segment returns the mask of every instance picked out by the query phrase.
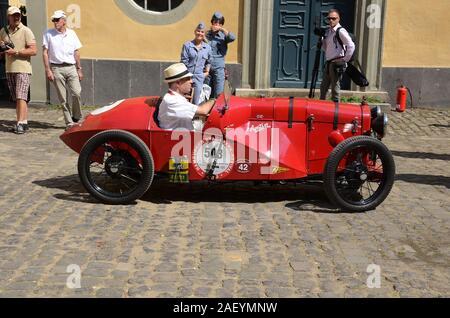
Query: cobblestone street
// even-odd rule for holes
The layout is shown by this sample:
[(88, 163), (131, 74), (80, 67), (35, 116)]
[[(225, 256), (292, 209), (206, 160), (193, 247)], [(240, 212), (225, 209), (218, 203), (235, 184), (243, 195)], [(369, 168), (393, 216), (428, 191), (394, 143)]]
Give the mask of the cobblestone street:
[[(283, 186), (255, 185), (247, 183), (207, 186), (203, 184), (172, 185), (162, 181), (155, 182), (144, 198), (131, 206), (109, 206), (98, 203), (84, 190), (77, 176), (77, 155), (60, 141), (59, 136), (63, 131), (62, 112), (54, 109), (30, 108), (30, 133), (18, 136), (7, 131), (14, 123), (15, 109), (0, 106), (0, 297), (425, 297), (450, 296), (450, 111), (417, 109), (401, 114), (389, 111), (390, 131), (384, 141), (393, 153), (397, 168), (396, 182), (391, 193), (383, 204), (373, 211), (362, 213), (341, 213), (330, 206), (321, 187), (311, 185)], [(66, 284), (70, 274), (66, 270), (71, 263), (81, 267), (81, 288), (69, 289)], [(381, 272), (381, 288), (368, 288), (366, 282), (370, 274), (366, 271), (370, 264), (379, 265)]]

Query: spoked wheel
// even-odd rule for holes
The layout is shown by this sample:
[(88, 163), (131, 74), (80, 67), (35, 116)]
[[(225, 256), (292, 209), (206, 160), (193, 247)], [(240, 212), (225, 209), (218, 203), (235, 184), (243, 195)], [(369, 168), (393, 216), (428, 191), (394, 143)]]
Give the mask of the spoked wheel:
[(392, 155), (385, 145), (375, 138), (367, 136), (357, 136), (348, 139), (339, 144), (331, 153), (326, 164), (324, 175), (324, 185), (325, 191), (329, 199), (341, 208), (353, 211), (365, 211), (374, 209), (385, 200), (392, 188), (395, 176), (395, 164)]
[(82, 183), (88, 192), (100, 201), (110, 204), (124, 204), (132, 202), (141, 197), (147, 191), (151, 184), (154, 174), (154, 166), (152, 157), (148, 148), (142, 140), (129, 132), (117, 130), (111, 130), (102, 132), (92, 137), (84, 146), (80, 154), (78, 162), (78, 172)]

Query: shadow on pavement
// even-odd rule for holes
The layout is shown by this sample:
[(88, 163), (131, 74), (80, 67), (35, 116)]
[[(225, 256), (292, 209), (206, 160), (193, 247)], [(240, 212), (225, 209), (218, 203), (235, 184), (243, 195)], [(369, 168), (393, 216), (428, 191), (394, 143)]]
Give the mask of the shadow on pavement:
[(450, 154), (441, 154), (422, 152), (418, 152), (398, 151), (391, 151), (391, 152), (394, 156), (405, 157), (403, 158), (423, 159), (444, 160), (450, 161)]
[[(300, 211), (309, 204), (307, 211), (326, 212), (332, 212), (337, 210), (329, 205), (321, 186), (314, 184), (307, 185), (303, 184), (294, 185), (288, 184), (284, 185), (278, 184), (274, 185), (266, 184), (255, 185), (251, 182), (216, 183), (210, 184), (201, 181), (187, 184), (173, 184), (168, 182), (167, 179), (155, 179), (149, 190), (140, 200), (156, 204), (171, 204), (178, 201), (195, 203), (208, 202), (212, 202), (221, 203), (225, 202), (232, 203), (264, 203), (288, 201), (297, 201), (292, 203), (289, 203), (285, 206), (294, 210)], [(34, 181), (32, 183), (45, 188), (62, 190), (66, 193), (58, 193), (53, 195), (56, 199), (88, 203), (100, 203), (85, 190), (80, 181), (78, 175), (69, 175)]]
[[(29, 128), (32, 129), (60, 129), (64, 130), (66, 128), (63, 126), (57, 126), (51, 123), (42, 122), (36, 121), (28, 121)], [(0, 132), (9, 132), (12, 127), (16, 124), (16, 121), (8, 120), (0, 120)]]
[(231, 203), (263, 203), (289, 201), (303, 199), (307, 200), (313, 197), (321, 197), (325, 200), (323, 192), (321, 188), (314, 185), (307, 185), (303, 184), (299, 185), (263, 184), (256, 185), (252, 182), (245, 181), (241, 182), (219, 183), (208, 184), (207, 182), (199, 181), (187, 184), (171, 184), (166, 179), (155, 181), (149, 190), (142, 200), (158, 204), (168, 204), (179, 201), (198, 203), (203, 202), (213, 202), (220, 203), (224, 202)]
[(410, 183), (420, 184), (431, 185), (444, 186), (449, 189), (450, 189), (450, 177), (434, 175), (429, 175), (409, 174), (400, 174), (396, 175), (396, 180), (398, 180)]
[(146, 201), (158, 204), (162, 203), (167, 204), (178, 201), (192, 202), (241, 203), (268, 203), (273, 202), (294, 201), (285, 204), (285, 207), (295, 211), (305, 211), (309, 212), (337, 214), (342, 213), (367, 213), (363, 212), (344, 211), (337, 208), (333, 204), (329, 202), (323, 190), (322, 183), (315, 182), (296, 184), (260, 184), (256, 185), (250, 181), (245, 181), (225, 183), (217, 183), (208, 185), (206, 182), (197, 182), (189, 184), (172, 184), (163, 179), (158, 182), (154, 182), (151, 188), (142, 199)]
[[(241, 182), (219, 183), (208, 184), (207, 182), (200, 181), (187, 184), (173, 184), (168, 182), (167, 179), (155, 179), (147, 193), (140, 200), (156, 204), (171, 204), (174, 202), (179, 202), (202, 203), (206, 202), (219, 203), (263, 203), (291, 201), (284, 206), (295, 211), (303, 211), (334, 214), (339, 213), (366, 213), (364, 212), (354, 212), (341, 210), (329, 202), (324, 193), (322, 187), (318, 184), (299, 184), (295, 185), (291, 184), (262, 184), (256, 185), (252, 182), (246, 181)], [(90, 203), (99, 204), (99, 202), (86, 191), (79, 180), (78, 174), (34, 181), (33, 183), (40, 186), (52, 189), (58, 189), (66, 192), (53, 195), (56, 199), (86, 203)]]
[(33, 183), (42, 187), (61, 190), (65, 191), (67, 193), (58, 193), (52, 196), (56, 198), (56, 199), (86, 203), (100, 203), (92, 197), (84, 188), (80, 182), (78, 175), (72, 175), (68, 176), (56, 177), (53, 178), (42, 180), (33, 181)]
[(2, 98), (0, 100), (0, 109), (16, 109), (16, 103), (8, 100), (4, 100), (4, 99), (3, 95)]
[(450, 128), (450, 125), (438, 124), (432, 124), (429, 126), (433, 127), (442, 128)]
[(353, 214), (366, 213), (370, 211), (357, 212), (353, 211), (345, 211), (338, 208), (328, 201), (324, 201), (327, 199), (325, 197), (321, 200), (302, 200), (295, 202), (286, 204), (286, 207), (298, 211), (302, 211), (318, 213), (331, 214)]

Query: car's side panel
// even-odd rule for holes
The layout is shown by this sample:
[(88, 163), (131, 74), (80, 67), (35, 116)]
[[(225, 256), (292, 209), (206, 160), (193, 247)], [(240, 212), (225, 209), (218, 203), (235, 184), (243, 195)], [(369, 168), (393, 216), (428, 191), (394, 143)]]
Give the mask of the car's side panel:
[(149, 106), (144, 101), (148, 98), (143, 97), (126, 100), (118, 104), (114, 108), (108, 109), (108, 106), (105, 106), (106, 111), (96, 110), (98, 111), (87, 115), (85, 119), (79, 125), (75, 125), (69, 129), (60, 137), (70, 148), (79, 153), (84, 145), (91, 137), (100, 132), (107, 130), (122, 130), (131, 132), (143, 140), (149, 146), (149, 135), (148, 131), (150, 123), (150, 119), (152, 112)]
[[(307, 142), (307, 166), (309, 175), (322, 174), (327, 159), (333, 149), (329, 141), (330, 134), (334, 129), (334, 122), (336, 114), (336, 104), (326, 101), (309, 100), (307, 111), (307, 116), (312, 119), (309, 123)], [(343, 104), (339, 104), (337, 116), (337, 129), (345, 139), (362, 133), (363, 121), (363, 109), (360, 105)]]
[(227, 143), (232, 145), (234, 154), (233, 167), (230, 173), (223, 179), (230, 180), (268, 180), (270, 177), (270, 166), (272, 135), (271, 136), (273, 122), (271, 120), (267, 121), (261, 120), (250, 120), (244, 125), (235, 129), (228, 129), (226, 132)]
[(151, 151), (154, 159), (155, 171), (164, 173), (168, 173), (169, 159), (172, 157), (176, 157), (187, 156), (190, 164), (190, 179), (201, 179), (192, 166), (192, 153), (195, 143), (201, 142), (201, 134), (187, 131), (170, 131), (158, 129), (159, 130), (152, 130), (150, 138)]
[(308, 170), (308, 174), (318, 174), (322, 173), (325, 162), (333, 148), (328, 141), (328, 135), (332, 132), (333, 128), (333, 123), (314, 123), (312, 129), (308, 133), (307, 139), (308, 145), (307, 150)]
[(259, 99), (254, 99), (250, 100), (251, 109), (251, 113), (250, 117), (251, 119), (260, 120), (272, 120), (274, 115), (273, 108), (273, 107), (275, 100), (272, 98), (263, 98)]
[(274, 141), (272, 144), (272, 165), (270, 179), (273, 180), (282, 180), (303, 178), (307, 176), (306, 163), (306, 137), (307, 135), (305, 123), (293, 123), (291, 128), (289, 128), (289, 124), (285, 122), (274, 122), (273, 126), (272, 137)]
[[(225, 99), (221, 96), (206, 123), (204, 129), (214, 128), (225, 135), (230, 131), (239, 132), (240, 137), (232, 137), (235, 154), (232, 168), (219, 175), (217, 179), (230, 180), (272, 180), (295, 179), (322, 173), (325, 162), (333, 148), (328, 141), (329, 135), (333, 128), (333, 122), (335, 115), (335, 106), (332, 102), (296, 98), (291, 101), (289, 98), (247, 98), (231, 97), (227, 110), (224, 109)], [(193, 153), (202, 139), (201, 134), (187, 133), (188, 138), (173, 138), (173, 132), (160, 129), (154, 121), (155, 104), (152, 97), (139, 97), (125, 100), (86, 117), (82, 124), (72, 128), (62, 135), (61, 139), (78, 153), (89, 138), (101, 131), (116, 129), (128, 131), (138, 136), (148, 145), (153, 156), (156, 172), (167, 172), (169, 157), (187, 155), (191, 163), (190, 180), (204, 179), (204, 175), (193, 167)], [(370, 127), (370, 109), (355, 105), (341, 104), (339, 107), (338, 126), (345, 138), (362, 133), (364, 127)], [(244, 155), (237, 153), (243, 149)], [(251, 142), (256, 138), (256, 144)]]

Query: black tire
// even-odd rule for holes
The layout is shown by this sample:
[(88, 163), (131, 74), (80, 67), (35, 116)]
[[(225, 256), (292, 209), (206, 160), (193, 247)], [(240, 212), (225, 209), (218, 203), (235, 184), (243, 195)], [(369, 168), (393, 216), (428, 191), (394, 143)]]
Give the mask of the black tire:
[[(138, 199), (147, 192), (152, 182), (154, 174), (154, 166), (153, 159), (149, 150), (145, 143), (139, 138), (133, 134), (125, 131), (117, 130), (102, 131), (89, 139), (83, 147), (80, 153), (78, 163), (78, 171), (80, 179), (83, 185), (89, 193), (102, 202), (109, 204), (128, 204)], [(140, 160), (135, 159), (137, 154)], [(99, 170), (98, 173), (91, 170)]]
[[(386, 146), (377, 139), (369, 136), (357, 136), (348, 139), (339, 144), (331, 153), (327, 161), (323, 177), (325, 193), (331, 202), (343, 209), (358, 212), (370, 210), (374, 209), (386, 199), (392, 188), (395, 177), (395, 163), (392, 155)], [(368, 192), (369, 196), (365, 198), (364, 191)], [(376, 189), (372, 188), (377, 184)], [(362, 160), (365, 155), (366, 160)], [(376, 166), (379, 161), (380, 165)], [(344, 169), (341, 168), (345, 165)]]

